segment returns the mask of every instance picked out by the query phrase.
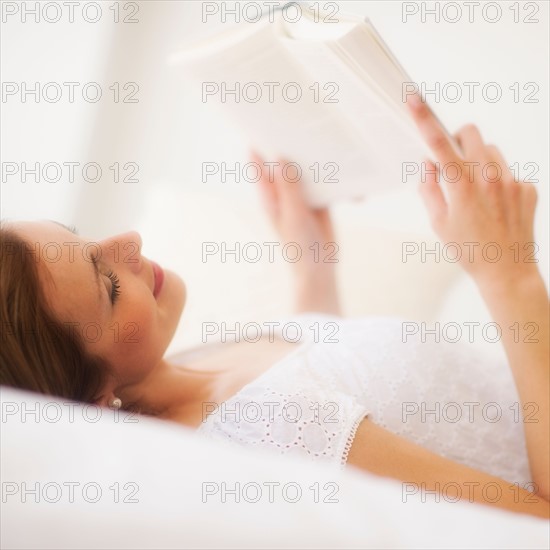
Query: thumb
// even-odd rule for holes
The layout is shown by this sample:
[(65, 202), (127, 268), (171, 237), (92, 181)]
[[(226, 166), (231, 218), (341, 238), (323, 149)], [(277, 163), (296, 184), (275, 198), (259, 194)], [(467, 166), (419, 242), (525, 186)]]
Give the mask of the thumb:
[(275, 180), (281, 202), (286, 208), (299, 209), (307, 209), (307, 205), (304, 194), (303, 187), (301, 180), (301, 167), (296, 163), (290, 162), (285, 159), (279, 158), (277, 167), (275, 168), (276, 174)]

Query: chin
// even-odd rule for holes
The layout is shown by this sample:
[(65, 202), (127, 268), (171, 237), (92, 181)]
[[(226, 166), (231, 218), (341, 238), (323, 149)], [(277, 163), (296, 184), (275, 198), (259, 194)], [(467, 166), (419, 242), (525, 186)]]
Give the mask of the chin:
[(165, 269), (165, 274), (167, 287), (166, 289), (168, 296), (167, 295), (168, 303), (175, 309), (177, 309), (178, 321), (185, 306), (187, 294), (187, 290), (184, 280), (176, 273)]
[(163, 354), (171, 341), (176, 331), (179, 324), (186, 300), (186, 286), (180, 276), (173, 272), (165, 270), (165, 279), (163, 287), (159, 296), (159, 301), (157, 304), (157, 311), (159, 315), (159, 322), (161, 327), (162, 336), (160, 337), (164, 346)]

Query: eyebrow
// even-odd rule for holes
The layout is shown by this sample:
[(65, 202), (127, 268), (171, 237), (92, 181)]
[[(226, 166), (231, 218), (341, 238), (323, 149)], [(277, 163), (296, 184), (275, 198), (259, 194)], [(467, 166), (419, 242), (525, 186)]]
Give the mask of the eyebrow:
[(79, 235), (78, 229), (74, 226), (68, 226), (60, 222), (53, 220), (47, 220), (59, 226), (76, 235)]
[[(94, 278), (96, 286), (98, 293), (98, 297), (101, 303), (103, 300), (103, 296), (101, 280), (99, 269), (95, 256), (91, 256), (91, 262), (93, 269)], [(78, 231), (76, 227), (72, 226), (67, 226), (60, 222), (53, 220), (47, 220), (54, 223), (72, 233), (78, 236)]]

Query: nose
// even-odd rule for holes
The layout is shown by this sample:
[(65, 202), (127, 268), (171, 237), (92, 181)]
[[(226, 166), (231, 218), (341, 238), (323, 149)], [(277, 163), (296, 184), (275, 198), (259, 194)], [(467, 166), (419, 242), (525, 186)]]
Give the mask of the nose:
[(109, 257), (111, 261), (115, 263), (118, 268), (128, 268), (137, 273), (142, 269), (142, 258), (141, 254), (142, 244), (142, 239), (139, 233), (135, 231), (131, 231), (114, 236), (103, 241), (102, 246), (105, 255)]

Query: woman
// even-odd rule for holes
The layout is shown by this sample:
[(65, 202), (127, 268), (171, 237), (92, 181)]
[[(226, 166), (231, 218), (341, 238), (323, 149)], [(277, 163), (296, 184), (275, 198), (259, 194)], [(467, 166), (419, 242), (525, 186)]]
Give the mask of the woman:
[[(401, 340), (401, 326), (394, 321), (358, 323), (340, 318), (332, 264), (297, 263), (297, 309), (311, 319), (336, 322), (341, 329), (339, 345), (325, 343), (297, 345), (281, 339), (219, 346), (198, 357), (186, 354), (182, 366), (163, 357), (176, 328), (185, 302), (185, 285), (179, 277), (141, 256), (139, 234), (131, 233), (93, 244), (53, 222), (5, 224), (1, 231), (2, 384), (116, 408), (132, 409), (197, 428), (203, 434), (339, 465), (348, 464), (377, 474), (402, 480), (408, 492), (442, 493), (451, 487), (460, 498), (549, 518), (548, 294), (536, 264), (522, 261), (510, 253), (493, 263), (463, 255), (462, 264), (474, 280), (499, 326), (535, 324), (538, 329), (536, 342), (516, 338), (513, 331), (503, 330), (502, 336), (514, 384), (508, 371), (481, 368), (470, 360), (457, 358), (458, 349), (442, 346), (406, 347)], [(476, 128), (468, 125), (456, 135), (464, 156), (458, 156), (424, 103), (414, 97), (409, 108), (419, 128), (440, 163), (455, 163), (463, 169), (460, 181), (448, 185), (445, 197), (432, 163), (427, 163), (427, 177), (419, 186), (434, 229), (445, 243), (497, 243), (503, 251), (532, 242), (536, 194), (532, 185), (516, 182), (496, 147), (484, 145)], [(279, 173), (272, 182), (263, 177), (261, 187), (268, 211), (283, 240), (307, 244), (333, 241), (329, 213), (308, 209), (298, 186), (287, 183)], [(409, 413), (431, 393), (437, 396), (511, 403), (519, 396), (521, 420), (490, 423), (421, 421), (407, 425), (403, 411)], [(478, 168), (469, 173), (470, 162), (496, 162), (504, 169), (498, 181), (484, 181)], [(536, 405), (536, 421), (526, 415), (528, 404)]]

